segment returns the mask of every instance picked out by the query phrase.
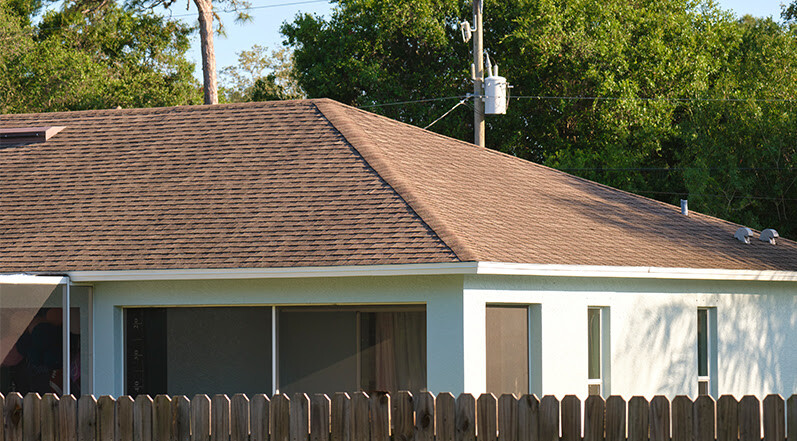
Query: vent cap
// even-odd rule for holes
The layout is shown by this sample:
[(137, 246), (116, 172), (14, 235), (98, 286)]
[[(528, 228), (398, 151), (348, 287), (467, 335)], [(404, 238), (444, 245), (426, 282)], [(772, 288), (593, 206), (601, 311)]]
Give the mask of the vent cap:
[(734, 237), (740, 241), (746, 244), (750, 244), (750, 239), (753, 235), (752, 229), (745, 227), (741, 227), (735, 232)]
[(760, 235), (759, 240), (775, 245), (776, 244), (776, 240), (779, 236), (777, 231), (773, 229), (766, 229), (762, 231)]
[(47, 141), (66, 127), (59, 126), (45, 126), (43, 127), (11, 128), (0, 128), (0, 145), (14, 145), (38, 143)]

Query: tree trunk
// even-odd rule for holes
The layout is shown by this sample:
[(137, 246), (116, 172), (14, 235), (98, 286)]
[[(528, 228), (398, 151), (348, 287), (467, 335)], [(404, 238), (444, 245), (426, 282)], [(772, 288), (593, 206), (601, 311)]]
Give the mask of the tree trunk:
[(213, 23), (212, 0), (194, 0), (198, 10), (200, 39), (202, 56), (202, 62), (204, 86), (204, 104), (218, 104), (217, 81), (215, 55), (213, 41)]

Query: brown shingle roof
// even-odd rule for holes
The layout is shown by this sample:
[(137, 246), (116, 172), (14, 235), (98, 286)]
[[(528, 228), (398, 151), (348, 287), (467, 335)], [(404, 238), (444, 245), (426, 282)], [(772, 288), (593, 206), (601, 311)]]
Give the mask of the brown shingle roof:
[(797, 270), (797, 244), (782, 239), (776, 247), (756, 240), (746, 246), (732, 238), (737, 225), (703, 215), (680, 216), (678, 208), (596, 184), (538, 165), (441, 136), (327, 100), (299, 101), (150, 109), (113, 110), (0, 116), (0, 127), (59, 125), (67, 128), (46, 143), (0, 148), (0, 272), (41, 272), (79, 270), (229, 268), (252, 268), (480, 261), (557, 264)]

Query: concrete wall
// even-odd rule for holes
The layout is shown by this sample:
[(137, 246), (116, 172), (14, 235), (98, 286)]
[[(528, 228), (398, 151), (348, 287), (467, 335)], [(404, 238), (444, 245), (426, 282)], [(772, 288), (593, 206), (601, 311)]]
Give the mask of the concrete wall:
[(255, 305), (259, 306), (325, 304), (383, 304), (420, 303), (427, 305), (427, 383), (432, 392), (450, 391), (456, 393), (464, 390), (466, 369), (462, 362), (465, 344), (462, 297), (462, 276), (382, 276), (376, 277), (348, 277), (326, 278), (183, 281), (115, 282), (99, 282), (94, 284), (93, 309), (94, 328), (93, 395), (109, 394), (117, 396), (124, 392), (124, 376), (123, 306), (191, 306)]
[(778, 393), (787, 396), (797, 391), (797, 284), (784, 282), (722, 282), (627, 279), (562, 278), (509, 276), (466, 276), (464, 294), (467, 345), (465, 352), (466, 391), (477, 393), (484, 391), (484, 334), (485, 304), (492, 303), (539, 304), (542, 354), (541, 390), (531, 392), (561, 396), (572, 393), (585, 397), (587, 392), (587, 307), (592, 306), (608, 306), (607, 366), (609, 373), (604, 376), (604, 394), (635, 395), (697, 395), (697, 307), (716, 307), (716, 362), (712, 374), (712, 391), (714, 395), (727, 393), (736, 395)]

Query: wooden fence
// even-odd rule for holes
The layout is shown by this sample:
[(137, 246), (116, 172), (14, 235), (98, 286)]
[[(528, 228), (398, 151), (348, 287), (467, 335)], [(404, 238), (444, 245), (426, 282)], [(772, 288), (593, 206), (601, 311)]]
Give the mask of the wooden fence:
[(304, 394), (247, 397), (241, 393), (229, 398), (225, 395), (188, 397), (158, 395), (153, 399), (147, 396), (113, 398), (107, 395), (96, 399), (90, 395), (81, 397), (28, 394), (24, 398), (15, 392), (0, 398), (0, 441), (582, 441), (761, 441), (762, 431), (764, 441), (797, 441), (797, 394), (786, 400), (777, 395), (771, 395), (762, 401), (748, 395), (738, 401), (731, 396), (724, 396), (716, 401), (706, 395), (693, 401), (683, 395), (670, 400), (659, 395), (650, 401), (635, 396), (627, 402), (622, 397), (589, 397), (584, 404), (575, 396), (566, 396), (560, 401), (553, 396), (544, 397), (503, 395), (498, 398), (489, 393), (480, 396), (425, 393), (415, 396), (403, 391), (392, 397), (385, 394), (360, 394), (315, 395), (310, 397)]

